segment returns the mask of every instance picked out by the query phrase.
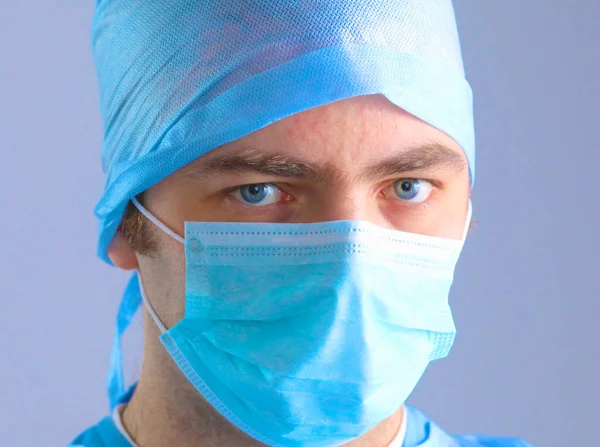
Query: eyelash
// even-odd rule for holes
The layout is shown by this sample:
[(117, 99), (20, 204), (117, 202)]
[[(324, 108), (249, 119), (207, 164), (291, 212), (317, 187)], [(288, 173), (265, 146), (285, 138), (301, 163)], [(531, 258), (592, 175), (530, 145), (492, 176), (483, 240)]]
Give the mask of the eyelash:
[[(236, 205), (244, 208), (246, 212), (258, 214), (263, 214), (283, 204), (292, 203), (295, 201), (294, 197), (285, 191), (279, 184), (266, 182), (245, 184), (232, 187), (225, 190), (226, 196), (236, 202)], [(262, 206), (254, 206), (245, 204), (232, 196), (243, 188), (253, 185), (270, 185), (276, 188), (284, 194), (285, 200)], [(421, 202), (413, 202), (398, 200), (395, 201), (402, 204), (400, 206), (409, 207), (415, 211), (420, 211), (430, 206), (436, 194), (437, 190), (441, 189), (441, 183), (435, 180), (420, 178), (398, 178), (393, 180), (384, 187), (380, 188), (378, 194), (383, 194), (385, 198), (384, 191), (390, 188), (397, 182), (401, 180), (408, 180), (429, 183), (432, 188), (431, 193), (425, 201)]]
[[(269, 212), (283, 204), (292, 203), (295, 201), (292, 195), (287, 193), (279, 184), (267, 182), (261, 182), (257, 183), (245, 184), (228, 188), (223, 192), (226, 198), (234, 202), (236, 207), (243, 207), (244, 213), (251, 214), (255, 214), (259, 215)], [(232, 196), (237, 191), (242, 190), (240, 189), (251, 185), (271, 185), (278, 189), (287, 197), (291, 197), (293, 200), (284, 200), (264, 206), (255, 206), (244, 204)]]

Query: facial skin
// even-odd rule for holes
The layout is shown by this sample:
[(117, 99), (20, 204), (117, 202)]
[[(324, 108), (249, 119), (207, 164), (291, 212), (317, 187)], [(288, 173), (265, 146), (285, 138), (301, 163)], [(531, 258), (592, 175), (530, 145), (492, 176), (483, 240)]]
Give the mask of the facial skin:
[[(463, 152), (456, 142), (442, 132), (402, 110), (379, 94), (343, 100), (291, 116), (210, 152), (147, 190), (142, 198), (144, 206), (178, 235), (184, 235), (184, 221), (213, 221), (301, 223), (341, 220), (364, 220), (386, 228), (452, 239), (460, 239), (464, 228), (470, 194), (468, 165)], [(223, 419), (187, 381), (159, 341), (160, 332), (145, 310), (144, 362), (138, 388), (123, 414), (125, 428), (140, 447), (165, 446), (263, 446)], [(185, 258), (183, 245), (157, 228), (150, 226), (155, 251), (149, 255), (140, 255), (131, 249), (125, 236), (119, 231), (107, 251), (114, 264), (126, 270), (138, 268), (149, 300), (165, 327), (170, 328), (183, 318), (185, 295)], [(386, 447), (397, 432), (404, 413), (401, 407), (398, 412), (360, 438), (346, 446)], [(255, 171), (256, 167), (269, 169), (270, 173)]]

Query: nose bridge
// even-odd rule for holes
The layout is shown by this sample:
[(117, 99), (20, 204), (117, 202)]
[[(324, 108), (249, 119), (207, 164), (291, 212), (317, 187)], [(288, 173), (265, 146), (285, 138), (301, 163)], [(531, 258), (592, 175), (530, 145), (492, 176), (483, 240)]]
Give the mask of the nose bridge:
[(356, 184), (347, 181), (343, 181), (327, 187), (322, 193), (322, 205), (319, 216), (314, 216), (315, 220), (324, 221), (355, 220), (367, 221), (382, 226), (388, 226), (381, 212), (377, 199), (368, 189), (366, 185)]
[(348, 187), (344, 192), (343, 188), (335, 187), (330, 187), (324, 194), (323, 220), (329, 221), (338, 220), (363, 220), (366, 213), (364, 200), (361, 198), (359, 193), (352, 191)]

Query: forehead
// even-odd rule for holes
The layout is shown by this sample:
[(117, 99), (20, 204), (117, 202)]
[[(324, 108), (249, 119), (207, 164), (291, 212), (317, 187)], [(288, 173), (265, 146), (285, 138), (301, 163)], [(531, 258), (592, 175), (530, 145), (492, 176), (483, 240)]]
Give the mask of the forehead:
[(337, 130), (342, 130), (347, 134), (357, 136), (379, 135), (384, 136), (392, 131), (396, 137), (408, 137), (421, 135), (436, 131), (436, 129), (395, 105), (382, 95), (371, 95), (351, 98), (339, 101), (315, 108), (293, 115), (275, 123), (267, 128), (261, 129), (274, 134), (282, 134), (288, 138), (301, 141), (310, 141), (320, 137), (326, 138)]
[(370, 163), (389, 156), (399, 154), (404, 150), (429, 144), (436, 144), (447, 147), (464, 157), (464, 153), (455, 141), (443, 132), (398, 107), (382, 95), (367, 95), (347, 99), (304, 111), (285, 118), (234, 141), (217, 148), (196, 160), (198, 164), (226, 154), (230, 155), (249, 148), (266, 153), (289, 155), (319, 164)]

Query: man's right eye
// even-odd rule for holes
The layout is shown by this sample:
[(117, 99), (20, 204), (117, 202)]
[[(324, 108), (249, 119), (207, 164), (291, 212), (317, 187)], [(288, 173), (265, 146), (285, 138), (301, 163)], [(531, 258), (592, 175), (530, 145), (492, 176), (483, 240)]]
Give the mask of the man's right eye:
[(246, 205), (256, 207), (269, 205), (281, 201), (283, 193), (277, 186), (267, 183), (260, 183), (258, 184), (252, 184), (241, 186), (235, 189), (231, 194), (235, 199)]

